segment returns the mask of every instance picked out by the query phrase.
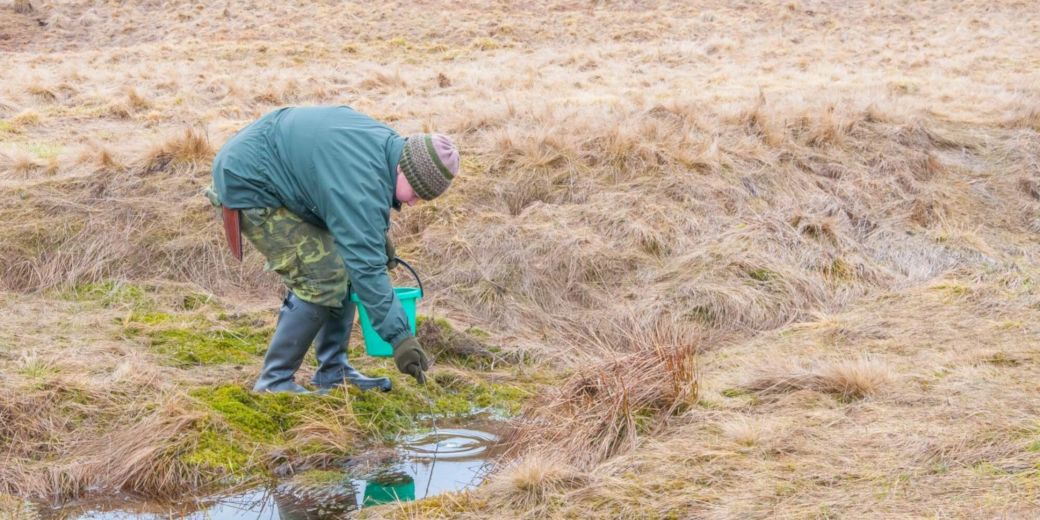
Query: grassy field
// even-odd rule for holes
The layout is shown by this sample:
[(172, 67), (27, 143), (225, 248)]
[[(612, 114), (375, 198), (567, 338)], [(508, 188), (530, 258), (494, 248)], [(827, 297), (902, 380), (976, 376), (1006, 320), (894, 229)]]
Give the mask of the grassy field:
[[(0, 516), (32, 516), (24, 500), (61, 500), (116, 491), (168, 498), (264, 475), (320, 468), (406, 428), (426, 404), (416, 388), (398, 377), (391, 396), (339, 393), (330, 398), (256, 397), (245, 391), (258, 372), (281, 289), (252, 249), (241, 265), (230, 258), (214, 215), (202, 195), (213, 154), (232, 133), (268, 111), (284, 105), (347, 104), (387, 122), (403, 134), (433, 130), (453, 135), (462, 150), (463, 173), (446, 196), (393, 216), (400, 256), (415, 261), (429, 290), (422, 338), (439, 354), (431, 390), (441, 413), (465, 413), (467, 402), (494, 403), (516, 414), (509, 452), (486, 484), (476, 490), (366, 511), (366, 516), (397, 518), (1034, 518), (1040, 515), (1040, 15), (1032, 2), (596, 1), (341, 3), (33, 0), (31, 12), (0, 1), (0, 466)], [(358, 355), (364, 369), (393, 375), (391, 363)]]

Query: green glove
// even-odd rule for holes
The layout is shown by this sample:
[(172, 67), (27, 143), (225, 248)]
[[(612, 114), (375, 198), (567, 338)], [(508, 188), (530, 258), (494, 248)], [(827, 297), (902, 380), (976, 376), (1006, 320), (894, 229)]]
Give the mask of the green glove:
[(387, 258), (387, 262), (386, 266), (388, 270), (393, 270), (398, 266), (398, 262), (396, 259), (396, 250), (394, 245), (390, 238), (389, 233), (385, 237), (385, 249)]
[(429, 360), (427, 356), (420, 346), (415, 337), (410, 336), (399, 343), (393, 348), (393, 355), (395, 363), (400, 372), (414, 377), (418, 383), (425, 384), (425, 376), (424, 371), (429, 368)]

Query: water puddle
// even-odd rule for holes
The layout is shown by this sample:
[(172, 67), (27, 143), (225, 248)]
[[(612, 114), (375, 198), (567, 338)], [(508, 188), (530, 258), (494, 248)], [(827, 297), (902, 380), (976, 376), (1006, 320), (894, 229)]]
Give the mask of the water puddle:
[(155, 520), (173, 518), (183, 518), (195, 520), (322, 520), (347, 517), (361, 508), (398, 501), (408, 501), (479, 486), (487, 471), (489, 462), (497, 453), (499, 438), (492, 423), (478, 428), (444, 428), (401, 438), (395, 448), (395, 456), (373, 463), (348, 464), (343, 473), (343, 478), (317, 487), (300, 485), (290, 480), (231, 494), (172, 504), (157, 504), (116, 497), (103, 501), (67, 505), (60, 508), (39, 510), (42, 520)]
[(487, 460), (498, 439), (493, 433), (469, 429), (441, 429), (436, 432), (412, 436), (403, 440), (398, 448), (403, 457), (400, 463), (382, 469), (361, 479), (351, 480), (357, 492), (357, 503), (366, 506), (401, 500), (405, 501), (473, 487), (479, 484), (485, 474)]

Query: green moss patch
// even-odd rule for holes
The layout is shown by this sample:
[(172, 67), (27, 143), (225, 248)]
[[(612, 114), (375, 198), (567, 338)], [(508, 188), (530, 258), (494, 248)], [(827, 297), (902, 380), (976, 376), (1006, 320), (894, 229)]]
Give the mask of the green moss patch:
[(162, 312), (150, 312), (134, 311), (130, 316), (128, 322), (152, 325), (167, 323), (174, 320), (174, 316), (170, 314)]
[(18, 133), (17, 127), (7, 120), (0, 119), (0, 136), (7, 134), (13, 134)]
[(239, 479), (263, 477), (274, 462), (287, 457), (294, 460), (306, 456), (308, 451), (336, 456), (342, 454), (330, 446), (304, 442), (294, 438), (291, 430), (314, 416), (332, 414), (339, 403), (317, 395), (300, 395), (284, 393), (254, 393), (236, 384), (197, 388), (190, 393), (210, 414), (194, 446), (180, 457), (183, 463), (223, 475), (232, 475)]
[(153, 303), (152, 297), (148, 294), (148, 290), (141, 286), (119, 281), (107, 281), (103, 282), (80, 284), (59, 295), (65, 299), (76, 301), (96, 301), (105, 307), (129, 307), (139, 309), (150, 308)]
[(300, 395), (288, 393), (254, 393), (234, 384), (215, 387), (207, 387), (195, 390), (191, 394), (221, 416), (227, 424), (246, 437), (253, 440), (268, 443), (281, 441), (286, 431), (300, 423), (299, 413), (320, 401), (321, 397), (314, 395)]
[(211, 471), (215, 470), (225, 474), (234, 474), (251, 467), (251, 453), (241, 441), (237, 440), (232, 432), (219, 430), (210, 424), (201, 433), (193, 449), (181, 456), (181, 460), (186, 464)]
[(374, 437), (390, 438), (400, 433), (421, 427), (430, 415), (438, 417), (464, 417), (482, 411), (491, 411), (506, 415), (514, 415), (519, 412), (524, 402), (534, 392), (524, 383), (491, 383), (458, 371), (432, 371), (425, 386), (418, 385), (410, 378), (390, 369), (367, 370), (372, 375), (382, 375), (392, 378), (393, 390), (387, 393), (375, 392), (361, 392), (351, 386), (348, 390), (353, 411), (357, 421), (362, 430)]
[(144, 337), (150, 346), (174, 365), (186, 367), (202, 365), (241, 364), (253, 364), (265, 353), (271, 330), (265, 319), (256, 314), (235, 314), (219, 313), (215, 320), (206, 314), (219, 309), (210, 295), (198, 292), (164, 293), (161, 288), (143, 286), (117, 281), (80, 284), (59, 294), (63, 299), (93, 303), (105, 308), (127, 309), (129, 313), (118, 319), (123, 337)]
[(191, 293), (182, 297), (181, 304), (182, 309), (187, 310), (196, 310), (202, 308), (213, 301), (213, 299), (210, 295), (202, 293)]
[(170, 359), (176, 364), (182, 366), (228, 364), (244, 364), (256, 362), (266, 351), (269, 335), (268, 330), (245, 327), (235, 327), (228, 329), (199, 330), (188, 328), (165, 328), (146, 331), (152, 348)]
[[(424, 387), (397, 371), (391, 359), (362, 356), (360, 337), (351, 346), (353, 364), (367, 375), (389, 377), (393, 383), (392, 392), (360, 391), (351, 385), (324, 395), (255, 393), (238, 383), (196, 387), (188, 392), (205, 418), (195, 423), (190, 441), (177, 456), (180, 462), (199, 471), (200, 478), (210, 482), (240, 482), (269, 476), (274, 469), (288, 463), (295, 471), (304, 468), (327, 468), (329, 464), (430, 425), (430, 417), (461, 419), (483, 411), (498, 416), (516, 415), (527, 398), (546, 382), (533, 379), (539, 374), (528, 365), (506, 363), (499, 348), (489, 345), (491, 335), (479, 329), (456, 330), (448, 321), (420, 318), (420, 342), (437, 361)], [(208, 295), (191, 291), (165, 293), (165, 289), (111, 281), (79, 285), (61, 295), (67, 299), (120, 310), (112, 314), (119, 323), (121, 339), (132, 339), (160, 355), (162, 362), (181, 367), (248, 365), (259, 367), (272, 333), (269, 313), (233, 314), (225, 311)], [(45, 379), (50, 376), (50, 366), (27, 366), (22, 377)], [(340, 478), (337, 472), (311, 473), (308, 478), (322, 481)]]

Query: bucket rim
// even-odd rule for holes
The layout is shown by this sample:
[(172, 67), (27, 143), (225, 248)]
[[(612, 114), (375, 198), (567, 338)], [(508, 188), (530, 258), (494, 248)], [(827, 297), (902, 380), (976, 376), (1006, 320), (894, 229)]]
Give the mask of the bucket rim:
[[(416, 287), (406, 286), (393, 287), (398, 299), (402, 300), (407, 299), (421, 299), (422, 295), (420, 289)], [(350, 301), (354, 303), (361, 304), (360, 300), (356, 292), (351, 291), (350, 296)]]

